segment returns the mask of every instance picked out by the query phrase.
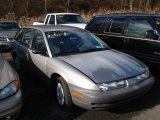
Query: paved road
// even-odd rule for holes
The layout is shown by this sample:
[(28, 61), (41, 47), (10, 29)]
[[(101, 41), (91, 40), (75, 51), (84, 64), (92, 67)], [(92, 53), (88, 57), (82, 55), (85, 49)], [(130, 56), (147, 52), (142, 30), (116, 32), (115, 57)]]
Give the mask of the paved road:
[[(24, 101), (24, 105), (20, 116), (18, 120), (74, 120), (125, 120), (160, 120), (160, 86), (159, 81), (160, 75), (159, 75), (157, 70), (152, 70), (157, 81), (158, 81), (147, 94), (135, 101), (117, 108), (109, 110), (91, 111), (89, 111), (76, 107), (71, 110), (66, 111), (62, 111), (58, 106), (55, 100), (55, 98), (51, 90), (48, 89), (42, 81), (32, 75), (28, 73), (22, 72), (19, 74), (22, 86), (22, 89)], [(11, 60), (9, 57), (6, 58)]]

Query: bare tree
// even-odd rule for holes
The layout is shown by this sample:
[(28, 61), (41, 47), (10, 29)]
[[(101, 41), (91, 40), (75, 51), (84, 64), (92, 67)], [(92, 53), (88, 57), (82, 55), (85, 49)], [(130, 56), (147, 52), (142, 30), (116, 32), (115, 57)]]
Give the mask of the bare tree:
[(8, 0), (9, 8), (9, 12), (13, 12), (13, 1), (12, 0)]
[(142, 0), (139, 0), (138, 7), (138, 11), (140, 11), (142, 6)]
[(27, 18), (29, 14), (28, 15), (29, 11), (28, 13), (29, 4), (29, 0), (25, 0), (26, 4), (26, 10), (25, 8), (26, 16)]
[(45, 7), (44, 5), (45, 9), (45, 15), (47, 12), (47, 0), (44, 0), (45, 4), (44, 3)]
[(123, 0), (121, 0), (121, 10), (122, 10), (124, 5), (123, 4)]
[(134, 1), (130, 0), (130, 9), (131, 13), (133, 9), (133, 2)]
[(147, 0), (146, 7), (146, 11), (147, 13), (150, 9), (151, 5), (151, 0)]
[(69, 11), (70, 1), (71, 0), (67, 0), (66, 9), (67, 13)]
[(126, 8), (127, 2), (128, 1), (124, 0), (124, 11)]

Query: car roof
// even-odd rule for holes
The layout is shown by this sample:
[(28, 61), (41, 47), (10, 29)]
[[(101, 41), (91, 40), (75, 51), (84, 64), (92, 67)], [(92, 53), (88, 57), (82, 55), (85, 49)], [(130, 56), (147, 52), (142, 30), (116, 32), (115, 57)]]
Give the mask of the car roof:
[(132, 16), (137, 17), (142, 17), (140, 16), (147, 17), (155, 17), (153, 16), (158, 17), (159, 16), (160, 18), (160, 14), (156, 14), (146, 13), (136, 13), (132, 12), (134, 13), (115, 13), (104, 15), (97, 15), (94, 17), (134, 17)]
[(14, 23), (18, 24), (18, 22), (14, 21), (0, 21), (0, 23)]
[(80, 30), (80, 31), (83, 29), (79, 28), (70, 26), (60, 25), (36, 25), (32, 26), (24, 26), (21, 28), (31, 28), (38, 29), (44, 32), (49, 31), (72, 31), (75, 30), (73, 31), (77, 30), (76, 31)]
[(46, 14), (49, 15), (80, 15), (77, 13), (48, 13), (50, 14)]

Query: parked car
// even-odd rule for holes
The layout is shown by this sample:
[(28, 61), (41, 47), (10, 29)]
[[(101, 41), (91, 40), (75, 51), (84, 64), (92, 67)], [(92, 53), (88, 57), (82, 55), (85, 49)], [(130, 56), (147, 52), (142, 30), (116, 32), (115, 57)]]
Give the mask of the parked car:
[(0, 21), (0, 52), (6, 52), (10, 51), (10, 47), (12, 42), (12, 40), (17, 32), (20, 28), (20, 26), (17, 22), (7, 21)]
[(20, 112), (22, 105), (22, 94), (21, 94), (19, 78), (16, 72), (3, 57), (0, 53), (0, 119), (5, 120), (12, 120), (16, 119)]
[(160, 36), (159, 38), (160, 30), (160, 15), (152, 14), (139, 14), (133, 13), (135, 14), (114, 14), (98, 16), (93, 17), (93, 18), (86, 27), (86, 31), (87, 30), (93, 33), (100, 38), (105, 42), (111, 47), (118, 50), (122, 51), (134, 56), (143, 61), (156, 64), (160, 64)]
[(2, 35), (0, 35), (0, 53), (5, 52), (6, 52), (10, 51), (11, 41), (6, 37)]
[(45, 25), (49, 24), (58, 25), (64, 25), (78, 27), (84, 29), (86, 25), (86, 23), (84, 19), (79, 15), (81, 14), (73, 13), (49, 13), (51, 14), (47, 14), (43, 23), (37, 22), (33, 22), (33, 25)]
[(84, 30), (75, 27), (59, 26), (34, 26), (30, 27), (23, 27), (18, 33), (15, 38), (13, 42), (13, 46), (12, 55), (18, 70), (23, 67), (33, 72), (40, 77), (41, 75), (45, 75), (51, 83), (56, 84), (56, 93), (59, 105), (63, 108), (70, 106), (74, 104), (83, 108), (88, 109), (97, 109), (109, 107), (121, 104), (127, 102), (136, 98), (140, 96), (150, 89), (154, 82), (154, 78), (150, 74), (148, 67), (144, 64), (136, 59), (128, 55), (110, 48), (103, 42), (92, 34)]

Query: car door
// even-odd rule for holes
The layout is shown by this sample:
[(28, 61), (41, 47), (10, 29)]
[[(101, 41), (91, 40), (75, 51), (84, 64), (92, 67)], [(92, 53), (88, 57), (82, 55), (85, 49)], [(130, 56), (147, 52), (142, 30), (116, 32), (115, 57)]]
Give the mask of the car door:
[(108, 24), (106, 26), (104, 30), (102, 35), (100, 36), (98, 36), (112, 48), (116, 49), (121, 50), (124, 48), (124, 38), (123, 33), (124, 35), (124, 29), (127, 22), (127, 19), (125, 18), (112, 18)]
[[(36, 29), (34, 36), (33, 35), (33, 40), (31, 46), (30, 54), (32, 62), (36, 71), (37, 70), (40, 72), (46, 73), (46, 62), (48, 58), (48, 56), (45, 42), (44, 37), (41, 31), (37, 30)], [(39, 53), (37, 52), (33, 52), (35, 51), (39, 51)], [(43, 50), (43, 54), (42, 52)]]
[(32, 35), (34, 34), (34, 29), (26, 28), (25, 28), (21, 30), (15, 39), (16, 39), (16, 45), (14, 49), (15, 49), (18, 56), (18, 57), (23, 65), (28, 65), (30, 60), (30, 56), (29, 51), (32, 39)]
[(160, 47), (160, 41), (152, 38), (148, 38), (146, 37), (146, 33), (148, 30), (152, 30), (156, 32), (155, 28), (152, 25), (150, 19), (148, 17), (144, 18), (138, 17), (136, 18), (131, 18), (131, 19), (126, 30), (125, 44), (124, 51), (140, 59), (145, 61), (157, 63), (158, 61), (160, 64), (160, 53), (159, 55)]

